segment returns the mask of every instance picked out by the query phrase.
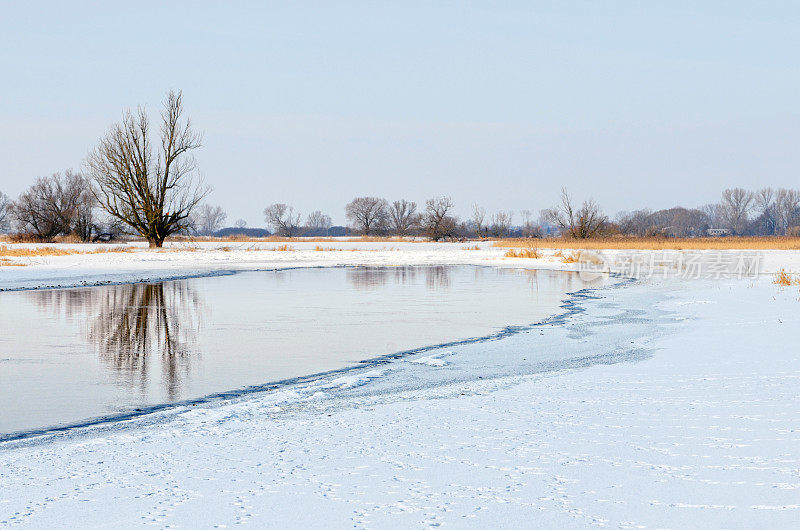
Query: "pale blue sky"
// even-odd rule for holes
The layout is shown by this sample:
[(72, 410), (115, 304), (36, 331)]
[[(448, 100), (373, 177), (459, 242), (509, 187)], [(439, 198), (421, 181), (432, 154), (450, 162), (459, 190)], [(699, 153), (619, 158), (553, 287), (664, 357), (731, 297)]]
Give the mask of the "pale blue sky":
[(209, 200), (226, 208), (230, 222), (244, 216), (252, 227), (264, 225), (261, 212), (268, 202), (287, 202), (306, 212), (319, 208), (344, 223), (343, 206), (356, 194), (423, 200), (431, 195), (451, 194), (463, 215), (476, 200), (488, 209), (539, 210), (555, 202), (562, 184), (579, 196), (591, 195), (610, 213), (642, 205), (655, 208), (711, 202), (725, 186), (800, 186), (800, 7), (794, 2), (352, 2), (193, 2), (2, 2), (0, 16), (0, 190), (14, 197), (39, 175), (80, 166), (88, 150), (124, 109), (143, 103), (154, 112), (168, 88), (183, 89), (188, 112), (206, 137), (198, 158), (207, 182), (215, 188)]

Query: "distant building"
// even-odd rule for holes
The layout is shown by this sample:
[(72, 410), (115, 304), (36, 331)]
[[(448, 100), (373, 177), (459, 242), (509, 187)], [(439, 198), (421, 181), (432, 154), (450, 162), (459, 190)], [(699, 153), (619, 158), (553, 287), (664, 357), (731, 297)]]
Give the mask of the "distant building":
[(731, 235), (731, 230), (723, 228), (710, 228), (706, 230), (706, 234), (711, 237), (722, 237)]

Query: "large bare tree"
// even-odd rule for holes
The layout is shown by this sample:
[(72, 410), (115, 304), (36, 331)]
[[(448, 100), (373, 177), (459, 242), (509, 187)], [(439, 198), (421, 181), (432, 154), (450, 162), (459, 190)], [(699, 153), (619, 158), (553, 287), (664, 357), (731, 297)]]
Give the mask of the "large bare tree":
[(541, 213), (545, 219), (561, 228), (561, 230), (571, 237), (583, 239), (600, 235), (607, 222), (607, 218), (602, 212), (599, 206), (591, 199), (584, 201), (580, 207), (576, 208), (567, 190), (562, 187), (561, 196), (561, 203), (553, 209), (545, 210)]
[(384, 199), (376, 197), (357, 197), (347, 204), (345, 211), (348, 220), (353, 228), (364, 235), (369, 235), (384, 228), (388, 218), (388, 202)]
[(158, 138), (154, 138), (149, 117), (141, 106), (136, 113), (126, 112), (121, 123), (114, 124), (87, 158), (87, 169), (96, 184), (96, 197), (101, 207), (111, 216), (121, 221), (148, 241), (151, 247), (161, 247), (168, 236), (188, 228), (190, 214), (208, 192), (208, 188), (203, 186), (197, 173), (197, 167), (192, 152), (201, 145), (202, 136), (194, 131), (188, 118), (184, 119), (183, 97), (181, 92), (170, 91), (163, 104)]
[(76, 234), (84, 241), (90, 240), (93, 227), (93, 214), (94, 202), (89, 181), (80, 174), (68, 170), (63, 175), (56, 173), (49, 177), (40, 177), (24, 192), (19, 197), (10, 207), (10, 216), (14, 219), (19, 230), (33, 235), (42, 240), (48, 240), (58, 235)]
[(277, 234), (286, 237), (293, 237), (299, 234), (300, 226), (301, 213), (295, 213), (293, 207), (283, 203), (270, 204), (264, 211), (265, 219)]
[(390, 227), (395, 234), (399, 236), (405, 236), (418, 226), (419, 217), (416, 213), (417, 203), (403, 199), (394, 201), (389, 208), (389, 219)]
[(426, 208), (423, 217), (423, 223), (425, 234), (434, 241), (455, 237), (458, 226), (458, 221), (451, 213), (454, 207), (454, 203), (450, 197), (438, 197), (426, 200)]

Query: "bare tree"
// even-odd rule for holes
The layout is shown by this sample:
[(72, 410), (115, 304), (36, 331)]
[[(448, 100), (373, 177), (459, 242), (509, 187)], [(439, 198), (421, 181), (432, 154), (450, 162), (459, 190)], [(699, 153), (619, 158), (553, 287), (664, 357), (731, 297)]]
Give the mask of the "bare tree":
[(7, 196), (2, 192), (0, 192), (0, 232), (4, 232), (7, 228), (8, 224), (8, 214), (9, 200)]
[(385, 199), (374, 197), (357, 197), (347, 204), (345, 211), (347, 219), (349, 220), (353, 228), (365, 235), (369, 235), (374, 232), (383, 228), (388, 220), (388, 204)]
[(506, 236), (511, 225), (513, 215), (511, 212), (499, 211), (492, 216), (491, 232), (494, 237), (502, 237)]
[(94, 203), (88, 180), (78, 173), (67, 171), (62, 175), (57, 173), (49, 177), (40, 177), (10, 206), (10, 215), (15, 221), (19, 230), (32, 234), (42, 240), (49, 240), (56, 236), (75, 233), (85, 241), (90, 239), (93, 226), (92, 212)]
[(422, 220), (425, 233), (428, 237), (435, 241), (455, 237), (458, 226), (458, 220), (450, 214), (454, 207), (454, 203), (450, 197), (440, 197), (430, 199), (426, 201), (426, 209)]
[(326, 235), (332, 224), (331, 217), (318, 210), (308, 215), (306, 223), (306, 226), (308, 230), (315, 233), (314, 235)]
[(407, 235), (419, 224), (419, 217), (416, 213), (417, 203), (403, 199), (394, 201), (389, 208), (389, 221), (390, 227), (396, 235), (403, 236)]
[(522, 232), (524, 237), (532, 238), (535, 237), (541, 237), (541, 228), (534, 223), (533, 218), (533, 211), (526, 209), (520, 211), (521, 215), (523, 219)]
[(558, 226), (571, 237), (584, 239), (599, 235), (607, 222), (607, 218), (602, 212), (599, 206), (591, 199), (584, 201), (580, 208), (575, 208), (566, 189), (562, 187), (561, 198), (561, 204), (554, 208), (541, 212), (546, 220)]
[(96, 185), (96, 197), (101, 207), (110, 215), (120, 220), (148, 241), (151, 247), (161, 247), (168, 236), (186, 229), (189, 217), (194, 207), (199, 204), (208, 191), (200, 182), (196, 172), (196, 162), (190, 153), (201, 145), (201, 135), (194, 132), (189, 119), (183, 120), (182, 92), (169, 91), (161, 113), (160, 139), (154, 149), (149, 117), (141, 106), (135, 114), (128, 110), (124, 115), (122, 122), (114, 125), (89, 155), (87, 161), (87, 168)]
[(299, 234), (301, 213), (294, 213), (293, 207), (283, 203), (277, 203), (269, 206), (264, 210), (265, 220), (273, 229), (279, 235), (289, 237), (293, 237)]
[(96, 198), (89, 179), (81, 176), (79, 179), (74, 179), (72, 184), (78, 188), (69, 193), (78, 193), (77, 205), (72, 225), (72, 232), (80, 237), (82, 241), (86, 242), (91, 241), (93, 232), (96, 228), (94, 215), (97, 205)]
[(213, 206), (209, 204), (202, 204), (191, 214), (197, 231), (200, 235), (211, 235), (222, 227), (227, 215), (221, 206)]
[(772, 235), (776, 232), (777, 224), (774, 201), (775, 197), (775, 192), (771, 187), (759, 189), (755, 194), (754, 201), (754, 210), (759, 213), (754, 223), (756, 225), (754, 228), (756, 232), (765, 235)]
[(714, 203), (710, 203), (700, 207), (700, 210), (704, 212), (707, 216), (713, 228), (719, 228), (724, 224), (721, 205)]
[(720, 204), (722, 221), (728, 229), (738, 235), (744, 234), (749, 221), (749, 214), (752, 208), (754, 198), (754, 194), (750, 191), (741, 188), (725, 189)]
[(241, 218), (237, 220), (234, 225), (236, 228), (241, 229), (245, 228), (247, 225), (247, 221)]
[(475, 224), (476, 235), (480, 238), (487, 237), (486, 228), (484, 224), (486, 213), (485, 209), (481, 207), (476, 203), (472, 205), (472, 213), (471, 222)]
[(755, 208), (759, 211), (764, 212), (772, 207), (774, 202), (775, 194), (774, 190), (770, 187), (766, 187), (759, 190), (755, 193), (754, 198), (754, 203)]
[(778, 230), (779, 234), (786, 234), (787, 230), (800, 218), (800, 193), (796, 190), (782, 188), (777, 190), (775, 197), (775, 212)]
[(629, 212), (621, 212), (617, 214), (616, 221), (621, 233), (627, 235), (632, 235), (641, 237), (652, 234), (653, 221), (652, 216), (652, 212), (648, 209), (642, 209)]

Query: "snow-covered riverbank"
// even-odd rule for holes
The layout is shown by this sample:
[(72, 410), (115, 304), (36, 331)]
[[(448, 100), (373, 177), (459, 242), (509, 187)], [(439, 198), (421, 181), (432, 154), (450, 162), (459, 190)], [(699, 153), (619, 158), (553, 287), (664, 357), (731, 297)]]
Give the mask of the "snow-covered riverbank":
[[(474, 345), (471, 349), (426, 352), (362, 370), (228, 400), (167, 410), (119, 423), (101, 425), (52, 436), (4, 443), (0, 447), (0, 525), (63, 526), (130, 526), (147, 522), (161, 526), (204, 527), (250, 522), (260, 526), (304, 527), (499, 526), (789, 527), (797, 523), (800, 485), (800, 354), (794, 346), (800, 338), (798, 287), (780, 289), (764, 276), (742, 280), (645, 280), (575, 298), (567, 316), (526, 332), (526, 351), (505, 348), (503, 340)], [(235, 251), (136, 253), (98, 256), (68, 256), (0, 273), (4, 288), (129, 279), (139, 275), (263, 267), (346, 264), (475, 263), (514, 266), (568, 267), (548, 255), (540, 260), (504, 259), (500, 248), (471, 249), (414, 243), (418, 250), (362, 249), (358, 251)], [(520, 355), (518, 372), (499, 371), (492, 360), (505, 355)], [(796, 254), (764, 259), (763, 268), (792, 267)]]
[[(332, 239), (326, 242), (308, 242), (300, 240), (291, 243), (217, 242), (168, 243), (164, 249), (152, 250), (141, 243), (113, 245), (72, 244), (46, 245), (6, 245), (12, 248), (54, 247), (82, 253), (60, 256), (8, 257), (6, 263), (22, 266), (7, 266), (0, 262), (0, 290), (45, 288), (161, 280), (224, 273), (228, 271), (304, 267), (361, 265), (370, 266), (439, 265), (482, 265), (560, 270), (577, 270), (579, 265), (568, 260), (578, 252), (569, 250), (540, 249), (540, 259), (504, 257), (507, 249), (493, 246), (492, 242), (445, 243), (377, 241), (349, 241)], [(755, 251), (707, 251), (703, 259), (710, 262), (734, 259), (740, 255), (757, 256), (756, 267), (758, 273), (771, 274), (783, 268), (800, 272), (800, 251), (763, 250)], [(673, 266), (684, 260), (684, 267), (691, 267), (691, 258), (698, 255), (698, 251), (643, 251), (609, 250), (600, 252), (610, 261), (632, 256), (655, 265), (654, 275), (661, 276), (659, 265), (668, 261)]]

